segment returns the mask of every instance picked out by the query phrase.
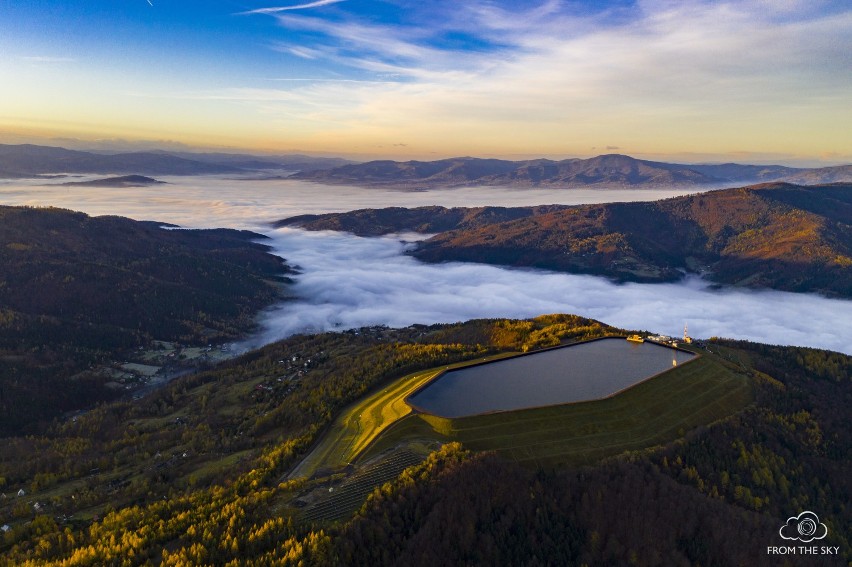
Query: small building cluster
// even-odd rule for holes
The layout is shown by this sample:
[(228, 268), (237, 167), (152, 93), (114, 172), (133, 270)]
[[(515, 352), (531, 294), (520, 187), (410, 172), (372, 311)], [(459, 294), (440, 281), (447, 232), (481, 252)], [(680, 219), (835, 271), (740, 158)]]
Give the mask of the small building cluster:
[(672, 337), (664, 335), (654, 335), (650, 336), (646, 336), (646, 340), (657, 343), (670, 346), (677, 347), (678, 345), (678, 340)]
[[(645, 338), (647, 340), (661, 344), (677, 347), (679, 342), (679, 339), (665, 335), (652, 335)], [(680, 341), (685, 344), (692, 344), (693, 340), (688, 334), (688, 327), (685, 323), (682, 340), (681, 338)]]

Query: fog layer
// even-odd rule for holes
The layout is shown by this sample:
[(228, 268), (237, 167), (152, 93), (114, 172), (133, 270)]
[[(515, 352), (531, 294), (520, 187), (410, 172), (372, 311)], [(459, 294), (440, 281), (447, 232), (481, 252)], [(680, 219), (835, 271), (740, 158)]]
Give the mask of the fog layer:
[(106, 189), (96, 187), (62, 186), (57, 184), (67, 181), (80, 181), (106, 177), (100, 176), (77, 176), (54, 180), (0, 180), (0, 204), (61, 207), (97, 215), (119, 215), (141, 220), (155, 220), (196, 228), (220, 227), (258, 229), (272, 221), (296, 215), (346, 211), (362, 208), (379, 208), (393, 206), (411, 207), (432, 205), (455, 206), (523, 206), (545, 204), (581, 204), (620, 201), (648, 201), (692, 193), (697, 190), (643, 189), (607, 190), (599, 189), (512, 189), (482, 187), (405, 192), (374, 188), (369, 189), (345, 186), (332, 186), (289, 180), (273, 180), (229, 179), (211, 176), (177, 177), (157, 177), (169, 184), (144, 187)]
[(603, 278), (529, 270), (511, 269), (468, 263), (424, 264), (402, 253), (408, 245), (395, 238), (361, 238), (334, 232), (306, 232), (290, 228), (271, 232), (276, 251), (303, 269), (292, 291), (300, 298), (283, 304), (263, 314), (261, 343), (296, 333), (384, 324), (397, 327), (418, 323), (456, 322), (474, 318), (504, 317), (521, 318), (556, 312), (578, 314), (628, 329), (638, 329), (679, 336), (688, 322), (690, 334), (697, 337), (723, 336), (776, 344), (804, 345), (852, 353), (852, 304), (848, 301), (828, 299), (814, 295), (735, 289), (718, 290), (695, 276), (673, 284), (615, 284)]
[[(479, 317), (526, 317), (555, 312), (576, 313), (622, 327), (679, 335), (687, 321), (691, 334), (698, 337), (723, 336), (771, 343), (805, 345), (852, 353), (852, 302), (827, 299), (814, 295), (738, 290), (715, 291), (698, 278), (675, 284), (637, 284), (615, 285), (605, 279), (468, 264), (424, 265), (402, 254), (404, 245), (392, 238), (365, 239), (343, 234), (282, 230), (271, 233), (277, 253), (304, 269), (292, 291), (300, 298), (283, 304), (262, 316), (263, 332), (253, 345), (300, 332), (381, 324), (404, 326), (414, 323), (454, 322)], [(52, 180), (0, 181), (0, 204), (63, 207), (96, 215), (111, 214), (173, 223), (188, 227), (233, 227), (269, 232), (268, 222), (297, 214), (343, 211), (367, 207), (440, 205), (451, 206), (569, 204), (660, 199), (685, 193), (671, 190), (623, 190), (577, 189), (515, 190), (487, 187), (411, 192), (320, 185), (288, 180), (238, 180), (213, 177), (161, 177), (168, 185), (114, 189), (44, 185), (48, 183), (105, 177), (101, 175)]]

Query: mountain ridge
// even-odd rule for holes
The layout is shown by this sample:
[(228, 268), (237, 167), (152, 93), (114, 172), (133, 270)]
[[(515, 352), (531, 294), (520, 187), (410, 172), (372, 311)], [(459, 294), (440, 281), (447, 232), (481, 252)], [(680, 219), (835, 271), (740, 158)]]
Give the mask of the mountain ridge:
[(65, 411), (76, 410), (122, 393), (103, 387), (109, 379), (93, 369), (110, 361), (127, 360), (128, 353), (159, 339), (199, 345), (237, 339), (256, 327), (255, 314), (281, 298), (293, 269), (261, 243), (263, 235), (246, 231), (222, 229), (192, 230), (168, 230), (159, 222), (137, 221), (116, 216), (92, 216), (63, 209), (1, 206), (0, 211), (0, 435), (50, 420)]
[(417, 243), (411, 254), (426, 262), (465, 261), (607, 276), (617, 281), (656, 282), (677, 281), (687, 272), (702, 275), (717, 283), (803, 292), (818, 292), (841, 297), (852, 297), (852, 183), (841, 183), (816, 186), (770, 183), (731, 189), (725, 189), (651, 202), (613, 203), (591, 205), (506, 208), (486, 207), (467, 209), (424, 208), (410, 209), (371, 209), (281, 220), (275, 226), (296, 226), (309, 230), (344, 230), (363, 236), (409, 231), (438, 234)]
[(0, 143), (0, 178), (28, 178), (60, 173), (71, 173), (165, 175), (241, 174), (272, 169), (299, 170), (309, 168), (338, 166), (349, 162), (340, 158), (316, 158), (300, 154), (271, 156), (257, 156), (249, 154), (219, 153), (200, 153), (160, 150), (125, 152), (115, 152), (72, 150), (56, 146), (45, 146), (30, 144), (9, 145)]
[(464, 157), (425, 162), (413, 160), (404, 162), (381, 160), (343, 166), (326, 170), (305, 171), (294, 174), (291, 178), (330, 184), (348, 184), (405, 189), (425, 189), (438, 187), (493, 186), (534, 187), (590, 187), (613, 188), (652, 186), (704, 187), (740, 183), (776, 181), (790, 178), (808, 179), (808, 175), (821, 182), (852, 181), (852, 166), (806, 169), (772, 165), (766, 166), (731, 164), (709, 165), (688, 165), (643, 160), (620, 154), (607, 154), (587, 159), (569, 159), (557, 161), (546, 159), (518, 161)]

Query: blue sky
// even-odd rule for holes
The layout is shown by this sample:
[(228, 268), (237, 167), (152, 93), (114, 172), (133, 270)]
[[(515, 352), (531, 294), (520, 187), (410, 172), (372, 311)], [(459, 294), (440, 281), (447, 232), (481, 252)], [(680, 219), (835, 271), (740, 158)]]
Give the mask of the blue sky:
[(852, 10), (846, 2), (759, 0), (728, 2), (646, 0), (635, 2), (541, 2), (364, 0), (255, 2), (113, 0), (72, 3), (49, 1), (0, 4), (0, 104), (0, 142), (42, 137), (174, 141), (196, 146), (308, 151), (370, 156), (522, 155), (591, 156), (608, 147), (634, 155), (762, 161), (848, 162), (852, 153), (852, 79)]

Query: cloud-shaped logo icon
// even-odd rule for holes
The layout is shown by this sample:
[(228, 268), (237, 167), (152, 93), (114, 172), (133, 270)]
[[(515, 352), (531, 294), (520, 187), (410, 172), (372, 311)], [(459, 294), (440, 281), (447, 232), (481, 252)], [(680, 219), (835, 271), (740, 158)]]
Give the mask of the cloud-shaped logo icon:
[(788, 518), (787, 523), (779, 529), (779, 533), (782, 538), (788, 540), (799, 540), (805, 543), (824, 538), (827, 534), (828, 530), (825, 524), (821, 523), (818, 517), (815, 513), (808, 511), (804, 511), (797, 516)]

